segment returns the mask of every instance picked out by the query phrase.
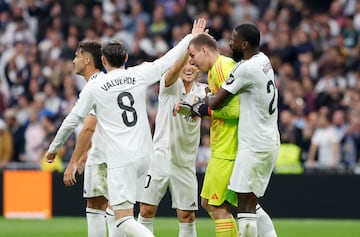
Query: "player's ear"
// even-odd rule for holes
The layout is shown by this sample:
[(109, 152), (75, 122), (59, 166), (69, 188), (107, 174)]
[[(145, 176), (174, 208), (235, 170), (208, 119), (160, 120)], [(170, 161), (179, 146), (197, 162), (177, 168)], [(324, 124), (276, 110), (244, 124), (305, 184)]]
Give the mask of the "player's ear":
[(104, 56), (102, 54), (101, 59), (101, 61), (104, 66), (106, 65), (106, 60)]
[(205, 54), (207, 54), (208, 50), (206, 47), (201, 47), (201, 51)]
[(128, 54), (125, 55), (124, 66), (125, 64), (128, 60)]

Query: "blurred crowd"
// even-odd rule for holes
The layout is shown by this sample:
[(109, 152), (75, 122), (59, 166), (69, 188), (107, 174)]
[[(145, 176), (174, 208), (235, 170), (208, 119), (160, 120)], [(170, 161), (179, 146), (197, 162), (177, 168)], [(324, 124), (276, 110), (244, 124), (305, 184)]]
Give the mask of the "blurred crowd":
[[(123, 41), (128, 45), (129, 60), (126, 66), (131, 66), (160, 57), (190, 32), (193, 20), (201, 16), (207, 18), (209, 33), (217, 40), (220, 53), (229, 57), (231, 53), (228, 44), (233, 27), (241, 23), (252, 23), (257, 25), (261, 33), (261, 50), (271, 58), (279, 91), (279, 125), (283, 148), (275, 172), (283, 173), (324, 172), (359, 173), (360, 149), (360, 1), (356, 0), (201, 0), (84, 0), (80, 1), (38, 0), (0, 0), (0, 169), (30, 168), (62, 171), (74, 148), (77, 134), (73, 134), (59, 154), (58, 165), (49, 167), (44, 163), (44, 154), (57, 129), (76, 101), (86, 80), (74, 74), (72, 61), (79, 41), (87, 39), (103, 42), (114, 39)], [(202, 136), (197, 164), (199, 173), (204, 171), (210, 155), (209, 140), (209, 120), (202, 119)], [(158, 83), (148, 88), (147, 103), (149, 118), (153, 130), (157, 107)], [(206, 75), (202, 76), (201, 81), (206, 82)]]

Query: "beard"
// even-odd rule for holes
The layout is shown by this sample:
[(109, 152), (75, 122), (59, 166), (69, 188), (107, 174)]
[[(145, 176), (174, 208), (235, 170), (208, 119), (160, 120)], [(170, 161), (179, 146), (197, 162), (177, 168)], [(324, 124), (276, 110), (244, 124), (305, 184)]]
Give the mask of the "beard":
[(242, 60), (244, 55), (243, 56), (243, 52), (239, 50), (232, 50), (232, 59), (236, 62), (238, 62)]

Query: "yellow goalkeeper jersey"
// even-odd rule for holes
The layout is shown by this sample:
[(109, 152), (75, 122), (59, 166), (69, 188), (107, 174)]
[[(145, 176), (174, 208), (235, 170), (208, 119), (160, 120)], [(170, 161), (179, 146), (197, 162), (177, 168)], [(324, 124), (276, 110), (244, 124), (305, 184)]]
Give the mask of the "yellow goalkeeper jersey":
[[(220, 109), (211, 111), (210, 137), (211, 157), (223, 159), (235, 160), (238, 142), (238, 122), (240, 109), (238, 96), (234, 96), (225, 106)], [(223, 56), (219, 56), (213, 66), (208, 72), (208, 85), (211, 92), (215, 94), (224, 82), (225, 82), (236, 63), (233, 59)]]

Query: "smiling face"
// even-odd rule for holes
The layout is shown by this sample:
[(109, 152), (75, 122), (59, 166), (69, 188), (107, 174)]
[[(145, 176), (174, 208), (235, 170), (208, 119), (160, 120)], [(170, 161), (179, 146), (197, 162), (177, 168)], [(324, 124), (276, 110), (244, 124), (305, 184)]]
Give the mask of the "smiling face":
[(196, 80), (199, 72), (199, 70), (195, 65), (191, 65), (190, 62), (190, 57), (189, 60), (185, 66), (184, 66), (179, 75), (181, 79), (185, 82), (190, 83)]

